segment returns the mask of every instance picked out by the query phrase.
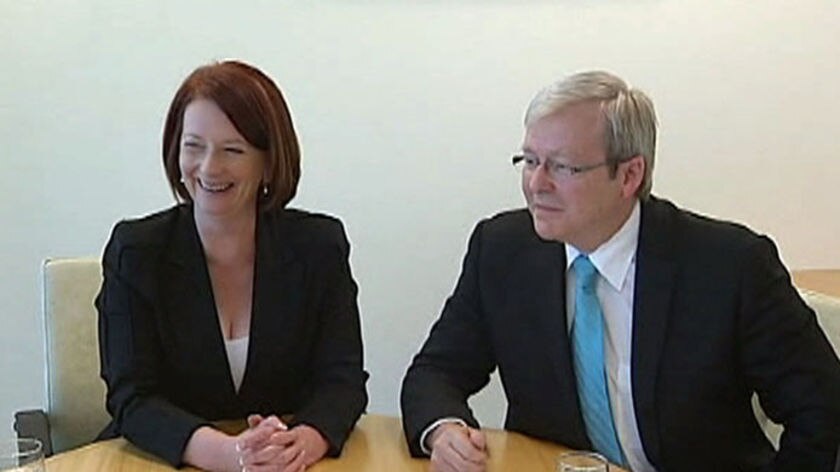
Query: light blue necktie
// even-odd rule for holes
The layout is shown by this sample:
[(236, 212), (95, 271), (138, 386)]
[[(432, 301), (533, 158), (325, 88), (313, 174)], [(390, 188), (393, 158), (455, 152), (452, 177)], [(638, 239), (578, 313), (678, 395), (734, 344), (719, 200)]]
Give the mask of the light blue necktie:
[(595, 291), (597, 272), (587, 256), (582, 254), (575, 259), (573, 266), (576, 276), (575, 299), (575, 312), (572, 330), (573, 357), (582, 414), (588, 435), (596, 451), (602, 454), (613, 463), (624, 464), (622, 452), (619, 444), (611, 410), (607, 388), (604, 355), (604, 324), (602, 310)]

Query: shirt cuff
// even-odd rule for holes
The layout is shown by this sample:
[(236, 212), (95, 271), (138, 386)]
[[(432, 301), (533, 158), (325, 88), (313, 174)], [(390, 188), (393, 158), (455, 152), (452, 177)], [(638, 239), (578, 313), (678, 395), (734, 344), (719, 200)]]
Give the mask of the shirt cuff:
[(455, 423), (460, 425), (464, 427), (468, 426), (466, 422), (459, 418), (453, 417), (446, 417), (437, 420), (430, 424), (422, 433), (420, 437), (420, 448), (422, 452), (428, 456), (432, 455), (431, 454), (431, 449), (427, 447), (426, 440), (432, 431), (436, 428), (442, 424), (447, 423)]

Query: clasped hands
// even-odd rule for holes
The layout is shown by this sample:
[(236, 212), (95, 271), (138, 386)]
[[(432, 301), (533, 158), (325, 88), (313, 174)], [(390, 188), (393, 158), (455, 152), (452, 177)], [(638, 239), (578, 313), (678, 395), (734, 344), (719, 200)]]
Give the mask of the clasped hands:
[(428, 442), (431, 447), (430, 471), (435, 472), (481, 472), (486, 470), (488, 455), (485, 434), (480, 430), (454, 423), (443, 423), (435, 428), (431, 433)]
[(301, 424), (290, 429), (276, 416), (263, 417), (259, 415), (250, 415), (247, 420), (249, 428), (236, 437), (236, 449), (239, 455), (239, 464), (242, 472), (267, 472), (281, 471), (296, 472), (303, 471), (324, 456), (328, 448), (328, 443), (318, 431), (309, 425)]

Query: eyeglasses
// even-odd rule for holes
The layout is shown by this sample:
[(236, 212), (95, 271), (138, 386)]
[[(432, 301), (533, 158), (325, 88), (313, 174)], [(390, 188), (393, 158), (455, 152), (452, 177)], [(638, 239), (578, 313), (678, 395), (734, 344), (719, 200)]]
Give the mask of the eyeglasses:
[[(600, 167), (627, 161), (628, 159), (617, 160), (613, 159), (607, 159), (601, 162), (593, 164), (576, 166), (562, 163), (550, 159), (546, 159), (545, 164), (547, 172), (553, 180), (562, 180), (567, 179), (579, 174), (585, 173)], [(523, 171), (532, 172), (538, 169), (542, 164), (538, 156), (528, 153), (514, 155), (512, 158), (512, 164)]]

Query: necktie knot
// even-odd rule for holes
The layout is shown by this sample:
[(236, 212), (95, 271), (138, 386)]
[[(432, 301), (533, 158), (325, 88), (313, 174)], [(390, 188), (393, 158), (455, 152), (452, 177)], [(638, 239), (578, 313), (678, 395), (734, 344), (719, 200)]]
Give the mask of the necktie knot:
[(573, 263), (573, 267), (575, 271), (576, 279), (576, 284), (582, 289), (588, 291), (594, 290), (595, 281), (597, 275), (597, 271), (588, 256), (582, 254), (577, 257)]

